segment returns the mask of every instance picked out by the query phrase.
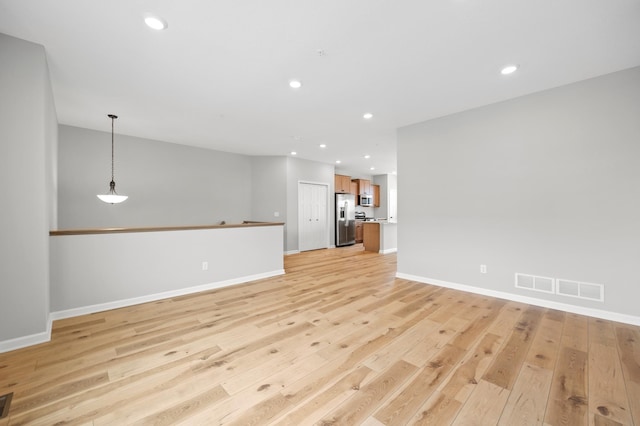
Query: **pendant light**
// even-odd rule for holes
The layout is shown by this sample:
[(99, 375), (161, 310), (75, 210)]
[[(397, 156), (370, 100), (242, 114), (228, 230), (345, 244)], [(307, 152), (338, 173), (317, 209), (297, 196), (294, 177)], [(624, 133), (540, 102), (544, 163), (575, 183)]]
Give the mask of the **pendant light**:
[(120, 203), (126, 200), (129, 197), (125, 195), (118, 195), (115, 190), (114, 171), (114, 120), (118, 118), (116, 115), (110, 114), (108, 116), (112, 121), (111, 149), (111, 167), (112, 171), (111, 180), (109, 184), (109, 189), (108, 193), (103, 195), (102, 194), (96, 195), (101, 201), (112, 204)]

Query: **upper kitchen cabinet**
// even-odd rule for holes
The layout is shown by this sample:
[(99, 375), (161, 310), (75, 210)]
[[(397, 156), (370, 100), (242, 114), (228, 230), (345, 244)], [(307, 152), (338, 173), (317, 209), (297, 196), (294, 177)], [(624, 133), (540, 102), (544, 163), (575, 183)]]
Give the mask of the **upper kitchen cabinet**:
[(380, 185), (371, 184), (371, 188), (372, 186), (373, 198), (373, 206), (376, 207), (380, 207)]
[(335, 193), (351, 193), (351, 180), (350, 176), (336, 174), (334, 175), (335, 185)]
[(357, 197), (358, 193), (358, 186), (356, 182), (355, 181), (351, 181), (350, 184), (350, 193), (356, 195)]
[(352, 180), (357, 183), (358, 187), (358, 191), (357, 194), (360, 195), (372, 195), (372, 192), (371, 181), (366, 179), (354, 179), (356, 180)]

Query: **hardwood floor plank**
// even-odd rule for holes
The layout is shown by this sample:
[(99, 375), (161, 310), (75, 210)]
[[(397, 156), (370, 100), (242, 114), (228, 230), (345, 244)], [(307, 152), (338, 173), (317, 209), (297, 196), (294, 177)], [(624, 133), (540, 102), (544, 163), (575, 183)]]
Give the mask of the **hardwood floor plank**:
[(401, 360), (396, 363), (372, 381), (361, 388), (352, 396), (334, 410), (324, 416), (320, 423), (324, 424), (339, 425), (352, 425), (357, 424), (365, 420), (370, 414), (374, 412), (378, 405), (386, 400), (393, 392), (397, 388), (406, 380), (417, 371), (417, 367), (411, 364)]
[(473, 318), (469, 325), (457, 335), (452, 344), (462, 349), (467, 350), (480, 338), (488, 327), (495, 321), (501, 310), (505, 305), (507, 301), (496, 299), (489, 304), (485, 310), (481, 311), (477, 317)]
[(534, 337), (529, 351), (526, 357), (526, 362), (551, 371), (554, 369), (562, 337), (564, 322), (564, 316), (559, 316), (556, 314), (550, 315), (548, 310), (541, 320), (538, 330)]
[(544, 312), (541, 308), (534, 307), (530, 307), (523, 312), (506, 344), (502, 347), (488, 371), (484, 374), (483, 379), (505, 389), (511, 389), (519, 373), (534, 336), (536, 332), (541, 318)]
[(451, 424), (469, 396), (474, 390), (502, 342), (501, 337), (493, 334), (486, 334), (466, 355), (444, 382), (439, 386), (437, 391), (422, 405), (410, 422), (412, 424), (427, 425), (444, 425)]
[[(152, 424), (155, 426), (172, 425), (181, 420), (192, 416), (194, 412), (198, 412), (207, 409), (210, 404), (217, 402), (228, 396), (221, 386), (216, 387), (187, 400), (174, 405), (168, 408), (163, 409), (148, 416), (140, 419), (133, 423), (133, 425), (147, 425)], [(94, 426), (98, 426), (101, 422), (94, 422)]]
[(619, 423), (614, 420), (610, 419), (611, 418), (604, 417), (598, 414), (595, 414), (593, 418), (593, 423), (591, 423), (595, 426), (625, 426), (621, 423)]
[(503, 307), (496, 318), (487, 330), (488, 333), (503, 337), (509, 336), (512, 332), (516, 323), (524, 311), (528, 306), (517, 302), (508, 302)]
[(470, 425), (468, 426), (479, 425), (492, 425), (497, 424), (498, 420), (507, 401), (509, 395), (509, 391), (503, 387), (495, 385), (484, 380), (481, 380), (456, 417), (452, 425), (457, 426)]
[(99, 416), (100, 412), (110, 413), (116, 408), (131, 400), (135, 400), (147, 395), (156, 396), (165, 389), (171, 389), (174, 383), (182, 383), (186, 374), (190, 373), (192, 365), (206, 360), (211, 349), (202, 352), (192, 354), (186, 359), (173, 360), (162, 365), (135, 375), (128, 376), (118, 381), (106, 383), (86, 391), (82, 394), (63, 396), (56, 402), (47, 404), (23, 413), (17, 413), (12, 409), (12, 424), (35, 424), (42, 419), (59, 419), (55, 421), (45, 421), (41, 424), (54, 424), (60, 421), (67, 422), (86, 422)]
[(588, 400), (590, 415), (597, 419), (601, 417), (615, 421), (621, 424), (628, 425), (632, 424), (631, 413), (620, 360), (615, 342), (615, 336), (611, 323), (599, 324), (600, 332), (590, 332), (590, 343), (588, 357), (588, 371), (590, 387)]
[(640, 425), (640, 329), (620, 325), (616, 325), (615, 330), (617, 346), (619, 353), (626, 386), (628, 399), (629, 399), (632, 418), (636, 425)]
[(423, 403), (437, 388), (463, 357), (465, 351), (455, 346), (447, 345), (435, 356), (429, 360), (424, 368), (412, 379), (408, 385), (403, 387), (401, 392), (397, 394), (380, 409), (373, 416), (384, 424), (406, 424), (412, 418)]
[(567, 313), (565, 319), (561, 343), (562, 346), (575, 349), (582, 352), (588, 352), (588, 317), (571, 313)]
[(621, 324), (396, 278), (396, 254), (365, 253), (361, 245), (285, 256), (285, 274), (244, 284), (56, 321), (53, 325), (51, 342), (0, 354), (0, 394), (14, 392), (9, 417), (0, 420), (0, 426), (152, 424), (199, 425), (254, 424), (258, 425), (357, 424), (368, 426), (416, 424), (487, 424), (516, 425), (541, 424), (640, 425), (640, 327)]
[(499, 421), (499, 425), (503, 426), (522, 425), (520, 426), (539, 425), (543, 423), (550, 388), (554, 371), (545, 369), (533, 364), (525, 363), (514, 385)]
[(468, 294), (449, 289), (445, 289), (438, 299), (438, 301), (442, 307), (429, 316), (434, 321), (444, 323), (454, 316), (460, 316), (461, 312), (468, 306), (463, 302), (468, 296)]
[[(275, 425), (284, 425), (295, 426), (305, 424), (312, 424), (320, 419), (324, 413), (339, 403), (343, 402), (362, 387), (365, 380), (375, 374), (374, 371), (364, 366), (357, 368), (321, 392), (317, 393), (315, 397), (308, 400), (303, 404), (298, 405), (275, 423)], [(289, 401), (289, 393), (283, 397)]]
[[(436, 328), (440, 328), (442, 325), (432, 322), (428, 317), (419, 322), (396, 338), (393, 345), (387, 345), (363, 362), (364, 364), (373, 370), (380, 372), (386, 369), (392, 364), (403, 357), (416, 342), (425, 335), (432, 333)], [(421, 367), (424, 361), (419, 364), (421, 365), (413, 364)]]
[(412, 420), (410, 424), (415, 425), (430, 425), (434, 426), (443, 425), (450, 425), (453, 421), (463, 405), (461, 402), (440, 392), (436, 392), (423, 407), (423, 409)]
[(430, 321), (424, 324), (430, 329), (425, 329), (423, 333), (413, 342), (409, 351), (402, 355), (402, 359), (419, 367), (423, 366), (438, 352), (447, 344), (453, 340), (458, 334), (462, 330), (468, 325), (469, 321), (457, 317), (453, 317), (443, 324), (432, 322), (430, 316), (426, 318)]
[(89, 389), (108, 382), (109, 379), (106, 371), (100, 373), (84, 377), (77, 378), (77, 379), (55, 385), (45, 391), (12, 401), (11, 410), (13, 414), (19, 414), (62, 398), (79, 394)]
[(235, 372), (223, 382), (223, 386), (230, 395), (234, 395), (243, 389), (253, 385), (261, 385), (265, 378), (271, 377), (274, 373), (288, 370), (293, 372), (298, 365), (302, 363), (314, 368), (327, 361), (317, 353), (321, 348), (330, 344), (328, 340), (341, 338), (346, 332), (347, 328), (334, 326), (334, 329), (329, 328), (315, 327), (305, 334), (304, 339), (290, 339), (285, 342), (276, 342), (260, 351), (255, 352), (251, 357), (245, 357), (233, 361), (226, 364), (226, 368)]
[(445, 290), (445, 288), (438, 288), (434, 289), (432, 285), (424, 288), (425, 294), (416, 298), (414, 295), (399, 300), (406, 304), (400, 309), (394, 312), (393, 315), (404, 318), (410, 315), (414, 314), (418, 311), (422, 311), (424, 315), (429, 315), (440, 307), (440, 304), (436, 301)]
[(587, 425), (588, 388), (587, 381), (588, 376), (587, 367), (588, 358), (587, 353), (570, 347), (561, 347), (553, 379), (545, 416), (545, 423), (552, 425)]

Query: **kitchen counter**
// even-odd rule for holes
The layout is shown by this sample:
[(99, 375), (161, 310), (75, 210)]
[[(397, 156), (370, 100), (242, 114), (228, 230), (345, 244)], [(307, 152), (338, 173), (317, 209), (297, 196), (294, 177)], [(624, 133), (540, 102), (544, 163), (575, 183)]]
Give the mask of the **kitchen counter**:
[(397, 223), (382, 221), (365, 221), (363, 224), (363, 243), (365, 251), (377, 252), (383, 254), (395, 252), (397, 251)]
[(180, 231), (195, 230), (218, 229), (224, 229), (246, 227), (279, 226), (284, 226), (283, 222), (269, 222), (245, 221), (238, 224), (195, 225), (182, 226), (147, 227), (113, 228), (94, 228), (80, 229), (58, 230), (51, 230), (48, 235), (53, 236), (78, 235), (99, 234), (122, 233), (156, 232), (167, 231)]

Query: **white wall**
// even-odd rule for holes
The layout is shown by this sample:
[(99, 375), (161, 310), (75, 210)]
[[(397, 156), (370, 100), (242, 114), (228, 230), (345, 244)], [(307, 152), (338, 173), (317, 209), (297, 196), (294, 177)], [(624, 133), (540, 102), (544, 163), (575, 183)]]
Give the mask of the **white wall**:
[[(398, 132), (398, 160), (401, 176), (398, 180), (399, 210), (402, 225), (398, 231), (398, 273), (470, 286), (480, 291), (496, 291), (508, 295), (523, 296), (640, 318), (637, 302), (640, 298), (640, 279), (638, 273), (640, 248), (640, 67), (620, 72), (402, 128)], [(605, 284), (605, 303), (594, 302), (514, 288), (515, 272), (601, 284)], [(487, 264), (488, 274), (479, 274), (479, 264)]]
[(135, 119), (122, 117), (115, 121), (115, 173), (116, 191), (130, 197), (124, 203), (117, 205), (104, 204), (95, 195), (99, 193), (106, 193), (111, 177), (111, 145), (110, 122), (105, 113), (105, 132), (61, 125), (59, 148), (59, 228), (64, 229), (107, 227), (171, 226), (214, 224), (224, 220), (228, 223), (239, 223), (245, 220), (251, 220), (252, 177), (250, 156), (239, 155), (117, 134), (118, 120)]
[(46, 340), (48, 336), (49, 288), (49, 266), (48, 233), (51, 226), (55, 226), (56, 217), (55, 212), (55, 161), (57, 133), (56, 117), (44, 48), (38, 45), (0, 34), (0, 163), (0, 180), (2, 184), (2, 204), (0, 211), (0, 352), (7, 341), (14, 341), (9, 345), (24, 345)]
[[(380, 185), (380, 207), (374, 209), (374, 216), (378, 218), (386, 218), (393, 222), (397, 221), (397, 213), (395, 217), (391, 217), (390, 207), (391, 207), (390, 201), (392, 192), (397, 194), (397, 175), (386, 174), (384, 175), (375, 175), (372, 182), (375, 184)], [(397, 202), (397, 195), (396, 197), (396, 204)]]
[[(252, 173), (252, 211), (251, 220), (270, 222), (285, 222), (283, 244), (283, 250), (286, 250), (286, 242), (287, 228), (286, 223), (288, 222), (287, 211), (287, 161), (285, 156), (257, 156), (251, 157)], [(278, 216), (274, 216), (277, 211)]]
[[(282, 250), (282, 226), (260, 226), (254, 227), (221, 228), (200, 230), (51, 236), (52, 271), (51, 275), (52, 311), (56, 318), (72, 316), (204, 290), (284, 273)], [(203, 271), (202, 262), (208, 262), (208, 269)]]

